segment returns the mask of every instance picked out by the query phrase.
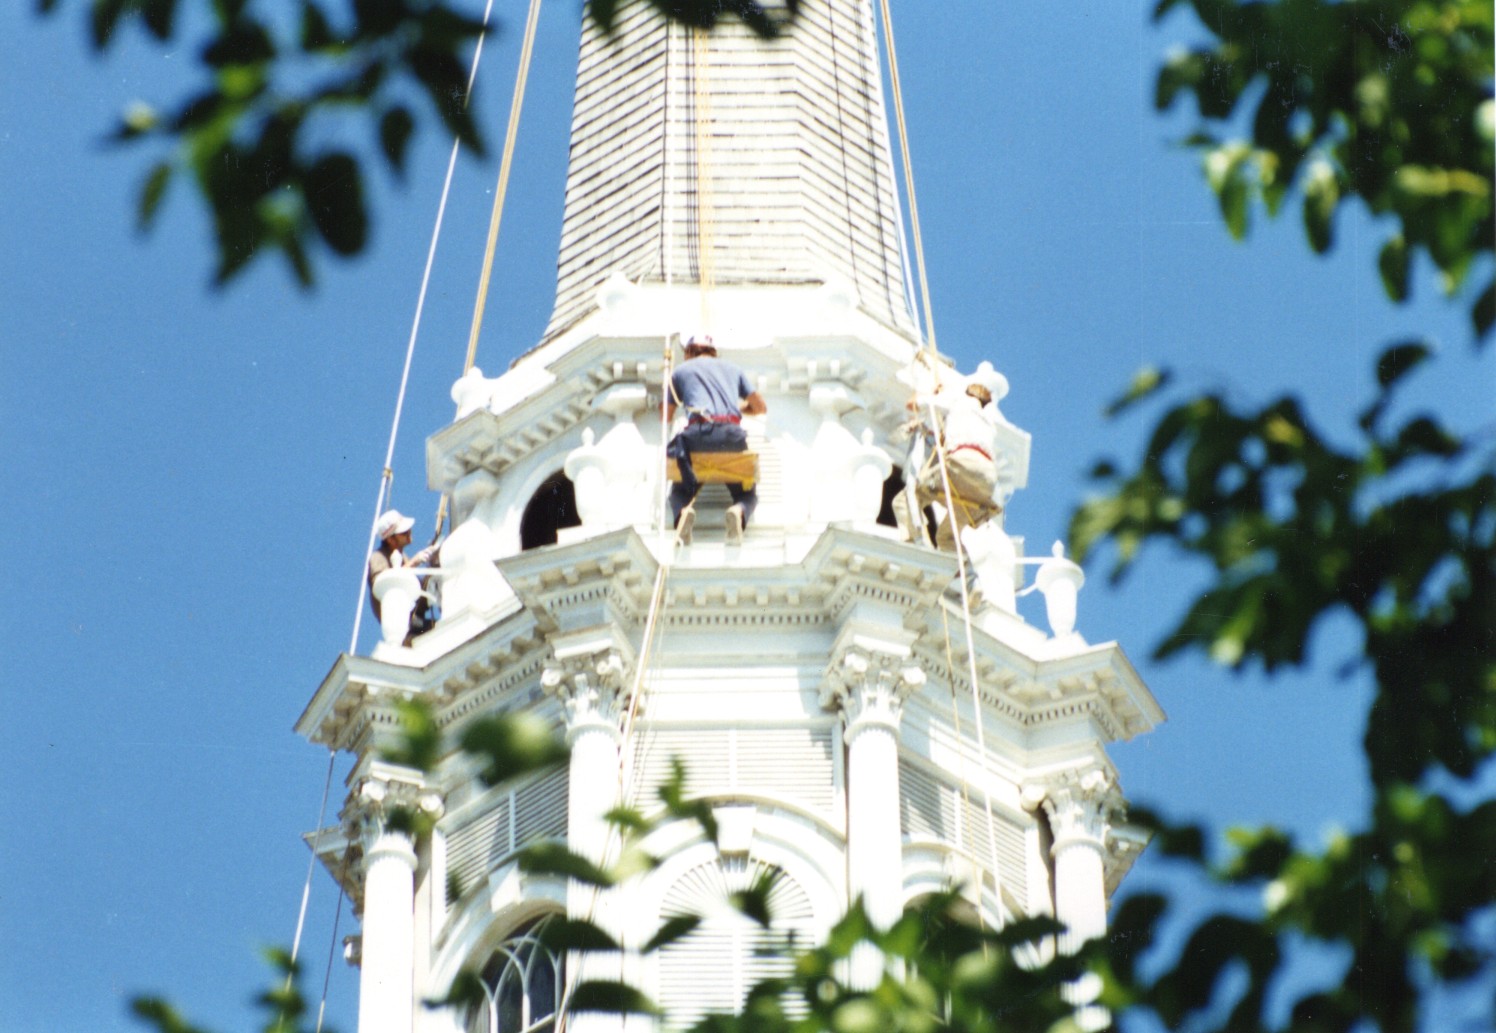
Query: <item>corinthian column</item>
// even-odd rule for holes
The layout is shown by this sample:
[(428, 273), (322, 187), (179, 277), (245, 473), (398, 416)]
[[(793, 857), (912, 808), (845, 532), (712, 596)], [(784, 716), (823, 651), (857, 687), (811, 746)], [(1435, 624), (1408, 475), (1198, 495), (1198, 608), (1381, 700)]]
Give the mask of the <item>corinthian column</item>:
[[(853, 647), (841, 652), (828, 671), (821, 705), (838, 710), (842, 716), (847, 753), (848, 817), (847, 866), (850, 896), (862, 896), (868, 917), (877, 928), (886, 929), (899, 919), (902, 909), (902, 850), (899, 820), (898, 729), (904, 698), (926, 680), (923, 672), (908, 661), (907, 655)], [(853, 953), (851, 978), (854, 986), (865, 989), (877, 984), (881, 969), (880, 958), (870, 949)]]
[(617, 801), (622, 734), (620, 726), (624, 700), (626, 665), (618, 649), (605, 649), (550, 662), (542, 674), (542, 687), (564, 704), (570, 750), (568, 839), (571, 850), (601, 864), (609, 830), (604, 816)]
[[(578, 652), (548, 664), (542, 676), (542, 687), (564, 704), (569, 748), (568, 844), (571, 850), (599, 864), (605, 863), (610, 830), (605, 816), (618, 801), (622, 717), (629, 666), (616, 648)], [(590, 920), (605, 928), (611, 927), (604, 894), (572, 882), (567, 891), (568, 918)], [(568, 983), (592, 979), (619, 979), (621, 960), (595, 953), (571, 955), (566, 962)], [(597, 1013), (579, 1013), (568, 1022), (572, 1033), (595, 1033), (622, 1028), (621, 1018)]]
[(414, 968), (415, 962), (414, 877), (418, 860), (410, 833), (392, 826), (391, 817), (397, 809), (410, 809), (423, 805), (421, 788), (416, 782), (373, 776), (359, 786), (353, 818), (363, 849), (363, 894), (358, 1033), (411, 1033), (414, 1019)]
[[(1067, 927), (1058, 939), (1061, 952), (1074, 953), (1086, 942), (1106, 935), (1105, 859), (1112, 815), (1120, 808), (1120, 798), (1112, 778), (1098, 768), (1082, 772), (1071, 772), (1044, 786), (1043, 806), (1053, 834), (1055, 917)], [(1100, 990), (1099, 978), (1087, 974), (1069, 988), (1067, 996), (1079, 1007), (1078, 1018), (1083, 1028), (1102, 1028), (1109, 1022), (1106, 1010), (1092, 1004)]]

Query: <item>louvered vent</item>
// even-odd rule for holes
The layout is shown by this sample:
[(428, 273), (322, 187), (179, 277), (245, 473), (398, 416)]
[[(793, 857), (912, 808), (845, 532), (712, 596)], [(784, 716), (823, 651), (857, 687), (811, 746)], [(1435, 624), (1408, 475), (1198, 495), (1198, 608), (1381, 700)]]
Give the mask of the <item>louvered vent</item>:
[(564, 838), (567, 825), (568, 769), (563, 765), (522, 784), (491, 794), (487, 802), (447, 832), (447, 901), (449, 905), (482, 881), (519, 848), (543, 838)]
[(559, 767), (542, 778), (518, 787), (514, 792), (515, 836), (515, 849), (521, 848), (537, 840), (548, 838), (564, 838), (567, 830), (568, 770), (564, 767)]
[[(992, 852), (985, 806), (980, 790), (970, 790), (964, 802), (960, 787), (945, 782), (905, 760), (900, 761), (901, 829), (911, 839), (932, 839), (949, 844), (970, 854), (986, 869), (992, 865)], [(997, 836), (997, 857), (1003, 884), (1020, 892), (1026, 885), (1026, 856), (1024, 846), (1024, 831), (999, 812), (993, 811), (993, 822)]]
[[(702, 915), (703, 923), (688, 936), (662, 949), (659, 958), (660, 983), (658, 1001), (665, 1011), (667, 1029), (686, 1029), (708, 1013), (734, 1013), (740, 1009), (750, 988), (765, 979), (789, 975), (792, 963), (785, 949), (766, 949), (784, 945), (791, 936), (798, 945), (809, 946), (813, 938), (813, 909), (805, 890), (782, 870), (760, 861), (740, 857), (707, 862), (684, 873), (665, 895), (661, 911), (661, 921), (683, 915)], [(768, 900), (773, 926), (767, 931), (737, 912), (728, 902), (729, 894), (742, 891), (766, 875), (775, 878)], [(796, 1019), (804, 1014), (803, 1002), (786, 1000), (786, 1011)]]
[(672, 758), (678, 758), (686, 766), (686, 789), (687, 796), (721, 796), (744, 795), (786, 801), (832, 819), (836, 793), (833, 757), (833, 734), (830, 727), (810, 728), (801, 726), (719, 729), (679, 728), (649, 728), (636, 741), (633, 799), (646, 809), (658, 803), (658, 791), (671, 775)]

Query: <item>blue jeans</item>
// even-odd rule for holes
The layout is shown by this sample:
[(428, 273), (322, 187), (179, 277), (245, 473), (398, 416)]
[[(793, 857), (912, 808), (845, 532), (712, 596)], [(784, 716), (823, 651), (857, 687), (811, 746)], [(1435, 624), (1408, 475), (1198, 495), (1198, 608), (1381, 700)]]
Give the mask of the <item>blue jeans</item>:
[[(674, 523), (678, 524), (681, 512), (694, 500), (701, 486), (694, 473), (690, 457), (693, 452), (742, 452), (747, 450), (746, 433), (740, 424), (724, 423), (691, 422), (670, 444), (670, 454), (676, 458), (681, 480), (671, 487), (670, 500)], [(739, 483), (728, 483), (727, 487), (735, 504), (742, 505), (743, 521), (745, 528), (757, 504), (756, 488), (745, 488)]]

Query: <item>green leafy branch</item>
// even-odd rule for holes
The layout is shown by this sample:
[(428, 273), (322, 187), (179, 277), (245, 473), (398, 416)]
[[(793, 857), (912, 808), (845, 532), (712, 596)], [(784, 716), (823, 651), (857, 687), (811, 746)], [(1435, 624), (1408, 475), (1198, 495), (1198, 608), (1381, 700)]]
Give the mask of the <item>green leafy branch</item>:
[[(1359, 448), (1338, 449), (1312, 425), (1295, 398), (1285, 396), (1257, 409), (1237, 409), (1218, 393), (1189, 398), (1161, 414), (1135, 470), (1124, 474), (1109, 460), (1092, 471), (1105, 492), (1087, 501), (1073, 514), (1070, 533), (1077, 555), (1085, 559), (1104, 540), (1114, 549), (1113, 581), (1125, 575), (1149, 540), (1163, 542), (1210, 567), (1214, 579), (1155, 651), (1158, 658), (1196, 649), (1226, 667), (1301, 665), (1316, 624), (1335, 611), (1349, 612), (1365, 629), (1365, 656), (1379, 687), (1366, 742), (1375, 785), (1415, 781), (1433, 769), (1468, 778), (1496, 748), (1496, 655), (1491, 648), (1496, 619), (1496, 469), (1490, 441), (1463, 440), (1426, 413), (1393, 424), (1388, 415), (1398, 385), (1431, 354), (1427, 346), (1411, 341), (1389, 349), (1377, 363), (1380, 392), (1359, 418)], [(1148, 373), (1144, 389), (1116, 407), (1120, 411), (1161, 390), (1168, 378)]]
[[(1302, 665), (1315, 627), (1332, 612), (1349, 613), (1364, 631), (1363, 656), (1377, 686), (1364, 741), (1375, 798), (1363, 832), (1337, 834), (1321, 849), (1304, 849), (1274, 828), (1232, 831), (1224, 863), (1206, 863), (1204, 833), (1135, 808), (1129, 817), (1155, 831), (1155, 848), (1193, 863), (1224, 884), (1258, 889), (1264, 906), (1259, 917), (1219, 912), (1194, 925), (1179, 955), (1153, 979), (1140, 978), (1137, 958), (1156, 942), (1168, 901), (1150, 894), (1131, 899), (1114, 915), (1109, 997), (1112, 1007), (1149, 1009), (1171, 1028), (1263, 1029), (1265, 1001), (1289, 963), (1294, 937), (1348, 948), (1352, 960), (1342, 985), (1302, 995), (1293, 1005), (1291, 1029), (1350, 1031), (1369, 1021), (1382, 1030), (1416, 1029), (1420, 999), (1431, 978), (1447, 987), (1496, 976), (1496, 949), (1476, 920), (1496, 897), (1496, 871), (1470, 861), (1496, 845), (1496, 804), (1461, 808), (1430, 787), (1437, 778), (1478, 779), (1496, 748), (1496, 464), (1490, 440), (1458, 437), (1428, 413), (1392, 420), (1398, 389), (1433, 353), (1416, 341), (1384, 351), (1376, 366), (1378, 393), (1358, 419), (1360, 438), (1352, 448), (1338, 448), (1316, 429), (1293, 397), (1242, 409), (1216, 393), (1193, 397), (1164, 408), (1134, 472), (1105, 461), (1093, 472), (1106, 493), (1084, 503), (1072, 517), (1071, 536), (1081, 558), (1107, 542), (1114, 555), (1113, 580), (1126, 576), (1149, 542), (1161, 542), (1211, 568), (1211, 582), (1155, 651), (1160, 658), (1196, 649), (1226, 667)], [(1172, 378), (1150, 370), (1112, 408), (1114, 415), (1161, 400)], [(1246, 989), (1227, 990), (1245, 972)]]
[[(300, 287), (314, 285), (318, 253), (348, 259), (365, 251), (373, 225), (364, 174), (372, 156), (402, 179), (420, 122), (433, 116), (474, 155), (483, 155), (484, 137), (468, 98), (466, 53), (484, 26), (453, 0), (296, 0), (294, 20), (251, 0), (86, 0), (90, 37), (96, 53), (109, 51), (132, 24), (158, 45), (175, 45), (199, 7), (210, 27), (189, 42), (205, 83), (192, 95), (163, 108), (139, 100), (129, 103), (109, 137), (114, 143), (153, 144), (157, 155), (139, 188), (136, 222), (141, 232), (153, 228), (174, 180), (189, 178), (209, 214), (218, 257), (212, 283), (222, 288), (264, 253), (279, 254)], [(710, 28), (724, 15), (737, 16), (763, 37), (779, 33), (782, 19), (753, 0), (649, 0), (652, 7), (689, 25)], [(596, 0), (588, 6), (592, 16), (610, 32), (619, 14), (618, 0)], [(36, 0), (38, 11), (46, 15), (64, 6), (64, 0)]]
[[(996, 930), (975, 921), (958, 888), (921, 900), (886, 932), (873, 927), (859, 899), (832, 928), (824, 944), (809, 945), (786, 938), (771, 941), (764, 951), (790, 960), (789, 975), (762, 980), (751, 989), (738, 1015), (708, 1015), (692, 1028), (698, 1033), (809, 1033), (819, 1030), (848, 1033), (965, 1031), (991, 1033), (1075, 1030), (1074, 1009), (1063, 990), (1086, 972), (1102, 948), (1095, 943), (1076, 955), (1055, 955), (1051, 938), (1063, 928), (1049, 918), (1026, 919)], [(657, 868), (660, 861), (642, 847), (650, 834), (670, 823), (692, 821), (714, 842), (718, 831), (709, 802), (685, 795), (686, 770), (677, 759), (659, 793), (659, 808), (651, 815), (629, 805), (617, 807), (606, 816), (618, 835), (619, 850), (602, 864), (554, 842), (531, 845), (518, 855), (522, 870), (573, 880), (598, 892), (619, 888)], [(571, 1010), (661, 1016), (659, 1005), (633, 986), (615, 980), (590, 980), (575, 987), (565, 1007)], [(617, 937), (588, 919), (555, 918), (548, 921), (539, 936), (551, 951), (618, 955), (627, 949)], [(507, 715), (483, 720), (492, 731), (477, 737), (470, 728), (462, 736), (462, 749), (490, 772), (503, 769), (518, 775), (508, 743), (531, 740), (528, 730), (494, 731), (524, 718)], [(775, 874), (771, 869), (728, 898), (730, 906), (765, 930), (772, 929)], [(437, 758), (442, 750), (431, 737), (435, 725), (419, 701), (405, 705), (408, 744), (388, 759)], [(881, 982), (870, 990), (852, 989), (843, 977), (855, 950), (867, 943), (884, 958)], [(642, 940), (638, 953), (652, 954), (692, 935), (704, 918), (689, 914), (668, 918)], [(485, 999), (477, 972), (467, 970), (433, 1006), (479, 1007)]]
[[(1184, 95), (1193, 97), (1201, 125), (1185, 142), (1203, 153), (1206, 176), (1231, 235), (1244, 238), (1256, 202), (1275, 216), (1291, 193), (1299, 194), (1306, 237), (1316, 252), (1332, 247), (1335, 215), (1344, 201), (1359, 197), (1373, 214), (1390, 216), (1393, 228), (1383, 241), (1377, 263), (1387, 295), (1398, 302), (1408, 298), (1411, 258), (1425, 252), (1441, 272), (1446, 292), (1456, 293), (1477, 268), (1485, 278), (1472, 307), (1477, 338), (1487, 335), (1496, 316), (1496, 286), (1490, 266), (1477, 263), (1493, 250), (1492, 157), (1496, 112), (1492, 99), (1492, 6), (1482, 0), (1368, 0), (1330, 4), (1315, 0), (1159, 0), (1156, 21), (1187, 5), (1213, 37), (1206, 43), (1171, 55), (1156, 79), (1155, 107), (1167, 111)], [(1220, 127), (1237, 116), (1250, 121), (1250, 140), (1223, 136)]]

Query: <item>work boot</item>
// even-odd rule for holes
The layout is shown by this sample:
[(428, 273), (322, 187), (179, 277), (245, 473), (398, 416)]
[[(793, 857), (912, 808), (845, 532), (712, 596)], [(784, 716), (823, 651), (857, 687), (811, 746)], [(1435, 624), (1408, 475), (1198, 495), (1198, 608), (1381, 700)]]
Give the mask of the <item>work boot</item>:
[(741, 545), (743, 537), (744, 523), (744, 507), (740, 504), (733, 504), (726, 509), (724, 518), (727, 544), (732, 545)]
[(696, 513), (693, 504), (687, 506), (681, 513), (677, 523), (677, 543), (683, 545), (691, 544)]

